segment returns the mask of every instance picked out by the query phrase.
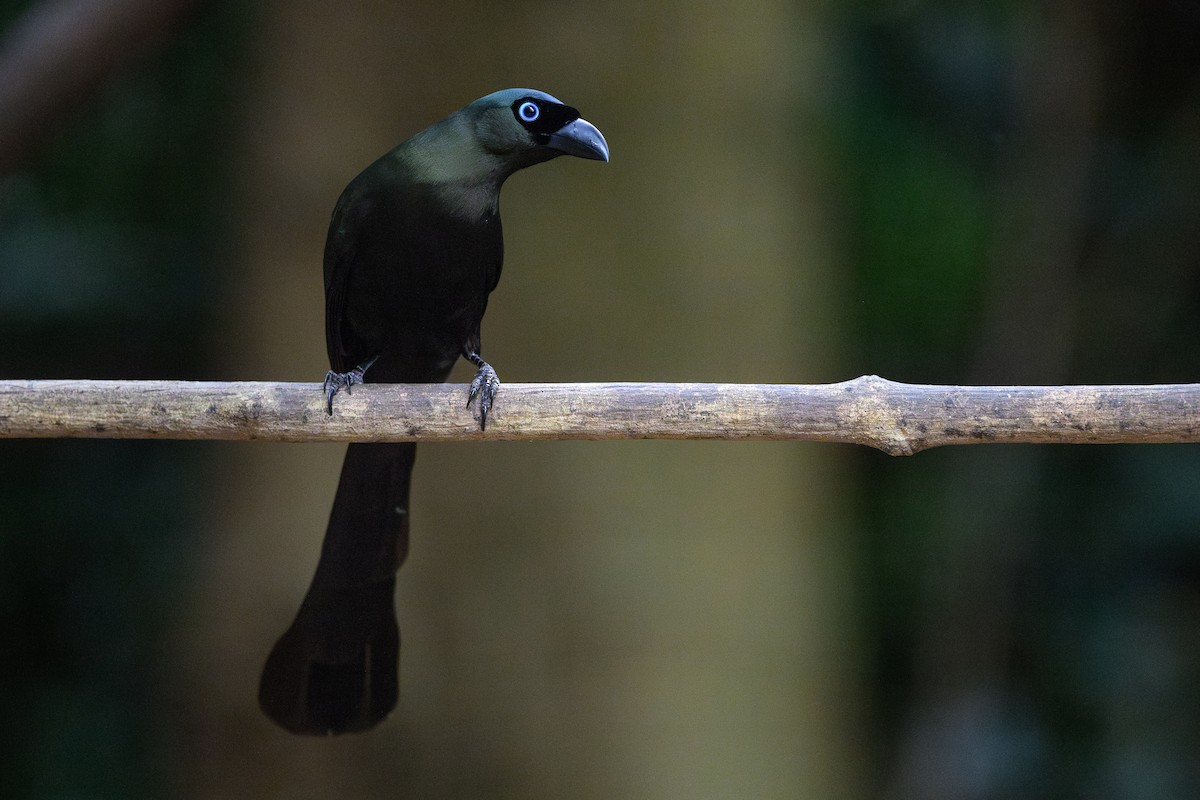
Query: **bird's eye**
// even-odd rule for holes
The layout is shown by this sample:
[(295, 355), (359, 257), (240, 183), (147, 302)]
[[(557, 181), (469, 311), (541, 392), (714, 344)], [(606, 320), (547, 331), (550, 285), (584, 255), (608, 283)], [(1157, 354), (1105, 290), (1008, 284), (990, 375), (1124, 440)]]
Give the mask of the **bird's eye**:
[(541, 111), (538, 105), (531, 101), (526, 101), (519, 106), (517, 113), (520, 119), (524, 122), (532, 122), (537, 120), (540, 115)]

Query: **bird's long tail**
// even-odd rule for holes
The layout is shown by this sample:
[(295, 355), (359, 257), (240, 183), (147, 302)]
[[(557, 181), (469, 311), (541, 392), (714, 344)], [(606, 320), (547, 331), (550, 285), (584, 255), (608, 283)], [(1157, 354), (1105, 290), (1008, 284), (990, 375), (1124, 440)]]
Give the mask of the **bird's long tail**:
[(387, 717), (397, 703), (399, 638), (394, 609), (395, 573), (407, 554), (409, 487), (416, 446), (412, 443), (349, 444), (317, 569), (295, 621), (274, 646), (263, 669), (259, 691), (259, 705), (272, 720), (295, 734), (325, 735), (368, 730)]

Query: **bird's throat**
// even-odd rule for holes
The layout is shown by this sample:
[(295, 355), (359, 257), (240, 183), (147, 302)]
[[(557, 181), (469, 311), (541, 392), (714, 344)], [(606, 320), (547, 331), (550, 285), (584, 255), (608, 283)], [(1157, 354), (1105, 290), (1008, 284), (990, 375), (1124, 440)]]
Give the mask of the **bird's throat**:
[(432, 192), (444, 209), (449, 215), (472, 221), (484, 220), (498, 213), (499, 184), (491, 182), (482, 183), (474, 182), (444, 182), (431, 185)]

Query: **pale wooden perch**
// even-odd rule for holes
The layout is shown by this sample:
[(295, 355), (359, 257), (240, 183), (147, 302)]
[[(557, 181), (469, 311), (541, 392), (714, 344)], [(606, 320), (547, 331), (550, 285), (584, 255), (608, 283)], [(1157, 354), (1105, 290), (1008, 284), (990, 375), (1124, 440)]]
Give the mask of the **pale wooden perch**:
[(899, 456), (941, 445), (980, 443), (1159, 443), (1200, 441), (1200, 384), (1125, 386), (996, 387), (913, 385), (867, 376), (841, 383), (812, 385), (679, 384), (645, 383), (503, 384), (486, 432), (481, 432), (471, 410), (465, 409), (466, 386), (441, 384), (360, 386), (336, 398), (333, 417), (326, 415), (320, 385), (299, 383), (40, 380), (0, 380), (0, 438), (61, 437), (316, 441), (648, 439), (727, 439), (808, 440), (865, 444)]

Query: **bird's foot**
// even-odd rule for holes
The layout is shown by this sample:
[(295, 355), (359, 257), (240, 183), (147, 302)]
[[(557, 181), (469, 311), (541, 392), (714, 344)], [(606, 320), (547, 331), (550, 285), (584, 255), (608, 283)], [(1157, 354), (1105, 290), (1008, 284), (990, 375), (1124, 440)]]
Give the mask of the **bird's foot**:
[(343, 387), (349, 395), (353, 392), (351, 386), (364, 383), (364, 372), (376, 361), (377, 356), (347, 372), (339, 373), (332, 370), (328, 371), (323, 382), (323, 390), (327, 403), (327, 413), (332, 416), (332, 405), (334, 397)]
[(479, 367), (470, 387), (467, 405), (468, 409), (478, 396), (481, 431), (486, 429), (487, 416), (493, 405), (495, 395), (500, 385), (500, 381), (494, 369), (481, 359), (477, 362)]

